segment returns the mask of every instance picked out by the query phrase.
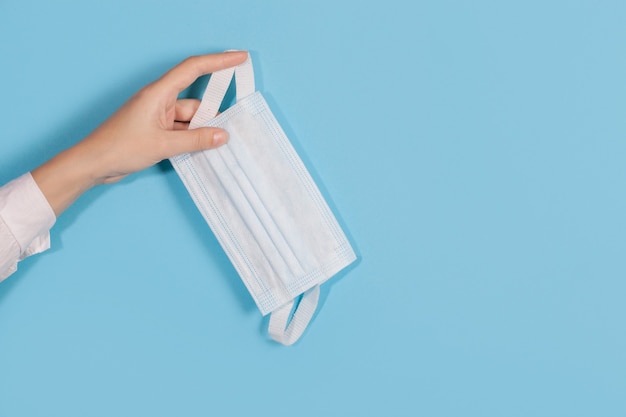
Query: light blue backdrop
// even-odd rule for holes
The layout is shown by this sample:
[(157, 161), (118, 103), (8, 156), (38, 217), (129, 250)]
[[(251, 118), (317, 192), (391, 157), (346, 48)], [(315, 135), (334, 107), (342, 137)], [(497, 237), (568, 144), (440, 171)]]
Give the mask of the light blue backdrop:
[(622, 416), (626, 414), (626, 47), (626, 4), (623, 0), (551, 1), (276, 1), (113, 0), (108, 2), (7, 0), (0, 1), (0, 141), (0, 180), (2, 184), (84, 137), (139, 88), (188, 55), (238, 48), (253, 52), (259, 86), (331, 202), (359, 254), (360, 263), (325, 289), (323, 306), (301, 341), (289, 349), (267, 341), (266, 324), (168, 162), (113, 185), (92, 190), (57, 220), (49, 252), (23, 262), (18, 272), (0, 285), (0, 415), (13, 417), (164, 416)]

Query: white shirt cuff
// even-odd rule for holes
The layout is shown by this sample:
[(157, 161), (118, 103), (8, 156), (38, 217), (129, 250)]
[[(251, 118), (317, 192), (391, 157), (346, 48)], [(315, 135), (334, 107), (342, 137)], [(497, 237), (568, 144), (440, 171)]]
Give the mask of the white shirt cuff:
[[(19, 253), (17, 261), (34, 254), (44, 251), (50, 247), (49, 231), (56, 221), (56, 217), (51, 207), (29, 172), (0, 188), (0, 222), (4, 223), (2, 228), (5, 233), (9, 232), (11, 236), (2, 236), (15, 241), (9, 243), (19, 247)], [(15, 264), (5, 271), (7, 276), (15, 270)], [(10, 242), (3, 242), (4, 245)], [(0, 270), (0, 275), (4, 275)]]

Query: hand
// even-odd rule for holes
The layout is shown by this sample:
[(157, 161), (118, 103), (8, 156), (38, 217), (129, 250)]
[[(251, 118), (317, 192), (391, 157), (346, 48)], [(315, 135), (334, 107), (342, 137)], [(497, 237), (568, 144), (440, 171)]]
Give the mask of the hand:
[(213, 148), (225, 144), (229, 135), (222, 129), (205, 127), (191, 130), (186, 130), (199, 105), (199, 101), (188, 99), (178, 100), (178, 94), (202, 75), (241, 64), (247, 57), (247, 52), (228, 52), (189, 58), (172, 69), (159, 79), (138, 92), (113, 115), (81, 142), (61, 153), (32, 172), (34, 178), (57, 216), (62, 212), (80, 195), (95, 185), (115, 182), (129, 174), (146, 168), (174, 155)]

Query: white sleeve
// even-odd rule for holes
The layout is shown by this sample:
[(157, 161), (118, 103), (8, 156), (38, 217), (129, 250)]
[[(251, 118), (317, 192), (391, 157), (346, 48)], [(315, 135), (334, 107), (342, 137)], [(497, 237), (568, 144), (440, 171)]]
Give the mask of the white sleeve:
[(50, 247), (50, 238), (49, 231), (56, 221), (56, 217), (48, 202), (29, 172), (1, 187), (0, 188), (0, 282), (17, 270), (17, 262), (29, 256), (42, 252)]

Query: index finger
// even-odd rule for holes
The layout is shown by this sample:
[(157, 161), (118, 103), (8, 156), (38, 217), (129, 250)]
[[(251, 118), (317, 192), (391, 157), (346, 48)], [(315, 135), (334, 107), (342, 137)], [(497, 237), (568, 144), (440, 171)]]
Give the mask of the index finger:
[(212, 54), (189, 57), (163, 75), (156, 83), (158, 85), (167, 89), (175, 90), (177, 94), (185, 89), (201, 76), (238, 65), (242, 63), (247, 59), (248, 55), (247, 51), (231, 51), (223, 53)]

